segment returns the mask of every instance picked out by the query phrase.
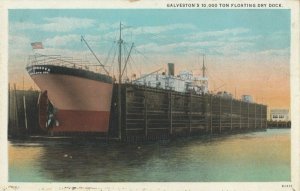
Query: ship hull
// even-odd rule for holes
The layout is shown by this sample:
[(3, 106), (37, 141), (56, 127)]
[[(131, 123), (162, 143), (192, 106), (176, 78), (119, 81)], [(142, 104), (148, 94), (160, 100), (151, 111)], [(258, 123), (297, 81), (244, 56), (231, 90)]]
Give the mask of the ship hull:
[(56, 119), (58, 120), (59, 124), (58, 128), (56, 128), (56, 127), (51, 130), (54, 132), (99, 132), (104, 133), (108, 131), (109, 121), (110, 111), (96, 111), (64, 110), (59, 110), (56, 115)]
[[(35, 82), (42, 92), (47, 92), (47, 96), (54, 109), (53, 123), (50, 125), (44, 122), (40, 123), (40, 126), (54, 132), (99, 132), (103, 133), (108, 132), (112, 93), (113, 86), (109, 78), (97, 77), (93, 72), (94, 77), (85, 73), (82, 70), (69, 68), (48, 66), (32, 66), (27, 69), (33, 80)], [(49, 115), (45, 110), (44, 115), (48, 115), (47, 118), (49, 122)]]

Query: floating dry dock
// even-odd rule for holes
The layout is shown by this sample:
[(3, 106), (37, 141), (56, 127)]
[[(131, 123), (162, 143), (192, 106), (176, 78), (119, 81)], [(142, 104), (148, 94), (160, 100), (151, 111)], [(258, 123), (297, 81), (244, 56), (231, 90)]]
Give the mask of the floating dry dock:
[(233, 132), (238, 132), (250, 130), (262, 130), (267, 128), (267, 106), (259, 104), (246, 102), (239, 100), (208, 94), (199, 95), (190, 93), (182, 93), (173, 91), (130, 84), (122, 84), (122, 94), (121, 130), (118, 129), (118, 121), (116, 121), (118, 114), (116, 106), (117, 102), (116, 93), (117, 95), (117, 87), (114, 88), (113, 106), (111, 115), (110, 132), (115, 136), (119, 136), (124, 140), (152, 140), (163, 139), (173, 137), (184, 136), (218, 134)]
[[(174, 137), (180, 137), (198, 135), (220, 134), (234, 132), (241, 132), (257, 130), (263, 130), (267, 128), (267, 106), (255, 103), (251, 103), (231, 98), (225, 98), (221, 96), (206, 94), (181, 93), (175, 91), (130, 84), (121, 84), (121, 105), (122, 103), (121, 121), (118, 120), (117, 94), (118, 88), (116, 83), (114, 86), (111, 110), (109, 131), (106, 135), (94, 133), (93, 135), (100, 136), (108, 136), (111, 138), (120, 138), (124, 141), (138, 141), (168, 139)], [(28, 135), (41, 133), (38, 129), (37, 105), (38, 93), (35, 91), (25, 91), (11, 90), (9, 94), (9, 130), (10, 134), (18, 135), (26, 131)], [(26, 115), (24, 108), (24, 96), (26, 107)], [(78, 133), (81, 135), (91, 135), (86, 133)], [(121, 123), (121, 129), (119, 129), (119, 122)], [(27, 115), (27, 120), (24, 119)], [(59, 135), (66, 135), (60, 133)]]

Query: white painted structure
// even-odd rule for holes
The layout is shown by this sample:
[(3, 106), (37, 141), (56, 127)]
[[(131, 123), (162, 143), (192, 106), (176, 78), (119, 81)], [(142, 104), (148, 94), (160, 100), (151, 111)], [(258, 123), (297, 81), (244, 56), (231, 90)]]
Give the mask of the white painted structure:
[(271, 121), (289, 121), (289, 110), (287, 109), (273, 109), (271, 110), (270, 111), (270, 117)]
[(133, 81), (134, 84), (144, 85), (150, 87), (165, 89), (173, 90), (179, 92), (192, 92), (197, 94), (208, 93), (208, 78), (204, 76), (193, 76), (192, 72), (188, 71), (182, 71), (176, 76), (172, 76), (169, 71), (169, 74), (164, 74), (166, 73), (160, 74), (158, 73), (142, 75), (141, 77), (136, 80)]

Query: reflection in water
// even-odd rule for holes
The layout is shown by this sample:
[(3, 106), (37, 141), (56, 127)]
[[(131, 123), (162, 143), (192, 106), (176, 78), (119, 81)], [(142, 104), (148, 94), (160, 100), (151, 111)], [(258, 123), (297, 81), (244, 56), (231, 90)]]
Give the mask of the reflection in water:
[(9, 175), (10, 181), (55, 181), (59, 182), (68, 181), (84, 181), (95, 182), (118, 181), (194, 181), (198, 182), (209, 181), (286, 181), (290, 180), (290, 130), (269, 130), (266, 132), (260, 132), (207, 139), (194, 138), (192, 139), (183, 139), (170, 142), (165, 142), (137, 145), (108, 144), (92, 142), (58, 141), (45, 141), (32, 143), (16, 142), (11, 143), (9, 149)]

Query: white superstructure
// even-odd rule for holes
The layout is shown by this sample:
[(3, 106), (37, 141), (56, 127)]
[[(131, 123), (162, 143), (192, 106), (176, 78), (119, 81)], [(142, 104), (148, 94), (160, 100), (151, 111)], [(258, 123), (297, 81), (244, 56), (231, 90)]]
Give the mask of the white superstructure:
[(142, 75), (141, 77), (136, 80), (133, 81), (134, 84), (144, 85), (150, 87), (166, 89), (173, 90), (179, 92), (192, 92), (198, 94), (203, 94), (208, 93), (208, 78), (204, 76), (193, 76), (192, 72), (188, 71), (182, 71), (176, 76), (174, 76), (174, 64), (170, 63), (168, 65), (168, 70), (169, 68), (168, 74), (163, 73), (161, 74), (158, 73)]

